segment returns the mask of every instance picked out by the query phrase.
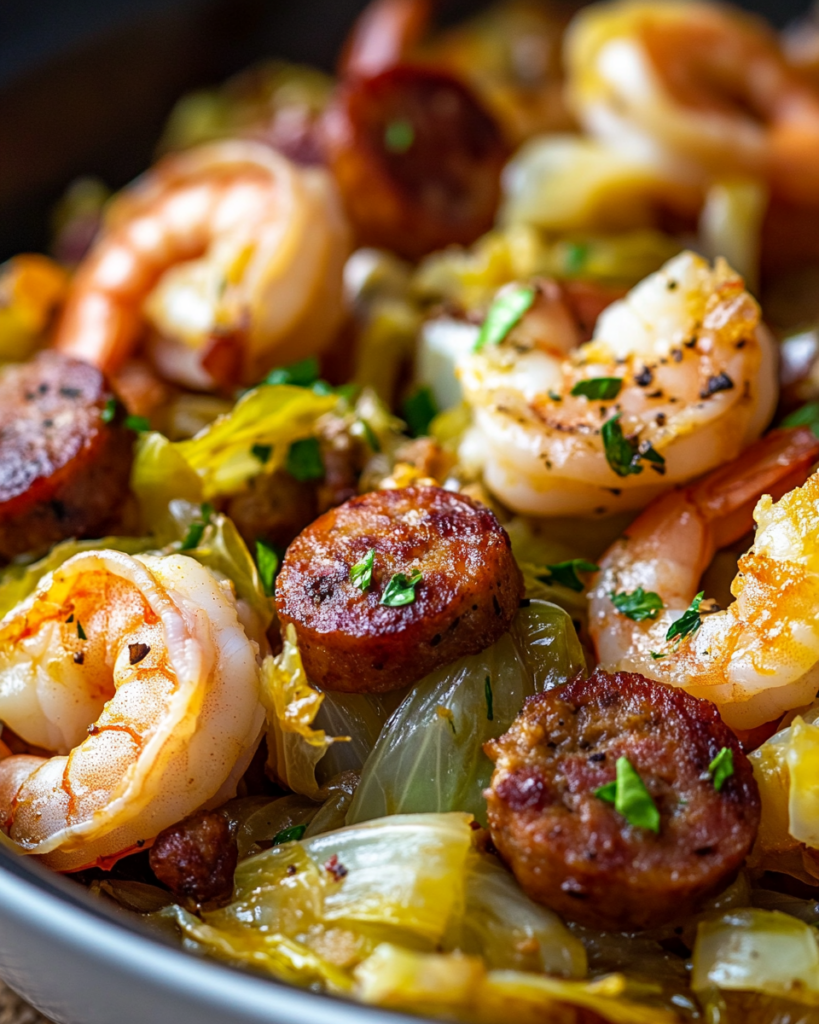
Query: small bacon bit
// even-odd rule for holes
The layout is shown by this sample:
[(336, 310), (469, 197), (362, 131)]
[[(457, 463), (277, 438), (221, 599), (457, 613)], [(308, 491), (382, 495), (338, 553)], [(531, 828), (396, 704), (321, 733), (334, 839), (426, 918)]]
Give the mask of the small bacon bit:
[(151, 649), (149, 645), (142, 643), (133, 643), (129, 645), (129, 661), (132, 666), (137, 664), (143, 660), (149, 653)]
[(337, 854), (334, 854), (325, 862), (324, 867), (333, 877), (336, 882), (340, 882), (348, 873), (348, 869), (339, 861)]

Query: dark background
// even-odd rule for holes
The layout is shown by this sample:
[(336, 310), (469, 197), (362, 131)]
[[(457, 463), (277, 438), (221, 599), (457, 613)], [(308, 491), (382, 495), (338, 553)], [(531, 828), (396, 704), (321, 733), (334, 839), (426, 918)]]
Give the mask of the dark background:
[[(0, 260), (20, 249), (43, 247), (48, 235), (48, 212), (68, 181), (82, 173), (98, 174), (111, 186), (121, 186), (149, 163), (161, 126), (175, 99), (187, 89), (216, 82), (258, 58), (277, 55), (330, 67), (352, 18), (366, 0), (0, 0)], [(748, 0), (744, 6), (763, 13), (781, 27), (807, 8), (807, 0)], [(480, 5), (468, 0), (446, 0), (447, 18), (453, 20)]]

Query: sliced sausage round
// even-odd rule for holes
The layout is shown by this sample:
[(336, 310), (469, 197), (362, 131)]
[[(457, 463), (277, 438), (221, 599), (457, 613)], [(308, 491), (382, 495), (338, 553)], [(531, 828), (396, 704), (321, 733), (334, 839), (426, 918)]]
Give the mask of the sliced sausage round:
[[(289, 545), (277, 583), (276, 600), (280, 621), (294, 624), (306, 672), (312, 681), (327, 689), (350, 692), (385, 692), (414, 683), (437, 667), (490, 646), (509, 628), (523, 594), (522, 577), (512, 554), (509, 538), (492, 511), (462, 495), (431, 486), (378, 491), (353, 499), (321, 516)], [(368, 586), (352, 568), (367, 561), (372, 550), (372, 578)], [(401, 587), (401, 573), (407, 584), (420, 573), (417, 583)]]
[(44, 351), (28, 363), (6, 367), (0, 374), (0, 560), (27, 553), (40, 553), (53, 544), (69, 537), (97, 536), (110, 524), (126, 497), (132, 459), (133, 434), (123, 426), (123, 415), (98, 368), (53, 351)]
[(230, 825), (225, 817), (217, 811), (202, 811), (162, 831), (157, 837), (149, 853), (150, 866), (156, 876), (178, 898), (189, 898), (200, 904), (230, 897), (233, 887), (233, 879), (238, 859), (238, 847)]
[(361, 242), (389, 248), (411, 259), (450, 244), (470, 244), (491, 227), (500, 196), (500, 175), (508, 153), (499, 126), (466, 85), (446, 72), (426, 67), (398, 65), (371, 77), (354, 78), (341, 86), (324, 119), (326, 154)]
[[(571, 919), (602, 929), (621, 931), (653, 927), (684, 916), (732, 881), (753, 845), (760, 820), (760, 800), (752, 769), (737, 740), (711, 703), (628, 672), (610, 675), (598, 669), (588, 680), (579, 679), (531, 698), (508, 732), (484, 747), (495, 766), (490, 789), (485, 792), (492, 841), (528, 895)], [(597, 791), (615, 780), (617, 761), (624, 757), (641, 780), (659, 814), (658, 832), (629, 820)], [(725, 747), (722, 762), (732, 759), (733, 773), (717, 788), (709, 766)]]

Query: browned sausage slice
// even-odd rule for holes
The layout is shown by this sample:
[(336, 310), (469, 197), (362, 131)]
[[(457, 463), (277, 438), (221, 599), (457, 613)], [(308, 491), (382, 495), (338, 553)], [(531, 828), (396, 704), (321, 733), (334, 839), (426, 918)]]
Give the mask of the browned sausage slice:
[(341, 86), (325, 117), (324, 130), (328, 160), (344, 198), (347, 210), (362, 242), (387, 247), (411, 259), (452, 243), (470, 244), (491, 227), (500, 195), (500, 175), (508, 153), (499, 127), (467, 86), (450, 74), (432, 68), (400, 65), (369, 78), (356, 78)]
[(102, 375), (96, 368), (53, 351), (43, 352), (28, 363), (7, 367), (0, 374), (0, 559), (10, 559), (20, 554), (45, 551), (52, 544), (69, 537), (98, 535), (118, 510), (128, 492), (133, 435), (121, 425), (122, 416)]
[(155, 875), (179, 898), (189, 898), (200, 904), (229, 897), (233, 888), (233, 878), (238, 859), (238, 847), (229, 823), (223, 815), (215, 811), (201, 811), (159, 833), (150, 851), (149, 862)]
[[(484, 747), (495, 764), (491, 787), (486, 793), (492, 840), (529, 897), (587, 925), (617, 931), (656, 926), (688, 914), (702, 901), (730, 883), (754, 843), (760, 816), (760, 799), (751, 766), (730, 729), (721, 720), (713, 704), (633, 674), (596, 672), (588, 681), (579, 679), (530, 699), (509, 732)], [(633, 825), (594, 792), (615, 778), (615, 764), (625, 756), (641, 778), (660, 813), (659, 833)], [(707, 768), (724, 747), (732, 752), (734, 774), (717, 790)]]
[[(321, 516), (289, 546), (277, 583), (276, 600), (280, 621), (294, 624), (308, 677), (327, 689), (351, 692), (384, 692), (416, 682), (431, 671), (466, 654), (477, 653), (494, 642), (509, 628), (523, 593), (522, 577), (512, 555), (509, 537), (491, 511), (463, 496), (433, 486), (379, 491), (355, 498)], [(395, 608), (381, 603), (390, 579), (399, 572), (409, 577), (420, 571), (412, 602)], [(354, 585), (350, 571), (370, 550), (374, 550), (372, 583), (365, 591)]]

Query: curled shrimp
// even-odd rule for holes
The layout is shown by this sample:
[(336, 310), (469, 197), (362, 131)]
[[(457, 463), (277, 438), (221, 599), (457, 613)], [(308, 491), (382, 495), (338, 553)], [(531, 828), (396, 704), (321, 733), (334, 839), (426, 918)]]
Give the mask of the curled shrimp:
[(22, 852), (37, 855), (50, 867), (68, 872), (96, 864), (104, 866), (150, 842), (161, 830), (199, 808), (230, 798), (257, 745), (264, 719), (259, 693), (258, 648), (240, 625), (233, 589), (187, 555), (134, 556), (102, 549), (78, 554), (43, 579), (35, 593), (0, 622), (0, 718), (27, 743), (56, 753), (52, 758), (16, 755), (0, 761), (0, 823)]
[(603, 514), (640, 507), (673, 484), (688, 481), (730, 459), (760, 434), (769, 421), (777, 397), (773, 339), (760, 323), (758, 307), (741, 280), (721, 259), (713, 267), (690, 251), (677, 256), (600, 314), (591, 342), (584, 343), (578, 315), (554, 285), (542, 290), (529, 311), (499, 345), (487, 345), (461, 362), (459, 371), (465, 395), (475, 415), (477, 446), (483, 453), (484, 482), (512, 510), (533, 515)]
[(646, 0), (625, 0), (591, 6), (578, 14), (567, 35), (566, 50), (572, 104), (582, 124), (592, 134), (651, 156), (670, 157), (673, 163), (710, 176), (750, 175), (768, 180), (773, 193), (791, 201), (812, 206), (819, 204), (819, 97), (789, 65), (773, 33), (752, 16), (717, 4), (679, 0), (659, 4)]
[(319, 352), (330, 342), (343, 317), (342, 273), (349, 250), (348, 231), (332, 181), (324, 169), (298, 167), (259, 142), (231, 140), (212, 143), (166, 157), (113, 201), (101, 235), (78, 269), (56, 337), (56, 347), (109, 371), (117, 370), (133, 352), (145, 328), (153, 330), (152, 355), (164, 376), (199, 389), (257, 380), (273, 363), (288, 363)]
[[(819, 686), (819, 548), (817, 544), (817, 510), (819, 506), (819, 472), (800, 487), (819, 452), (819, 442), (808, 429), (773, 432), (745, 451), (741, 458), (692, 485), (663, 496), (644, 511), (601, 559), (599, 574), (590, 593), (590, 630), (600, 662), (606, 669), (638, 672), (716, 703), (727, 725), (744, 732), (778, 719), (785, 711), (811, 703)], [(752, 525), (751, 510), (758, 527), (752, 549), (739, 560), (739, 571), (731, 587), (735, 599), (727, 609), (697, 616), (699, 579), (718, 549), (741, 538)], [(647, 617), (617, 609), (618, 595), (636, 595)], [(691, 607), (687, 620), (669, 640), (667, 631)]]

